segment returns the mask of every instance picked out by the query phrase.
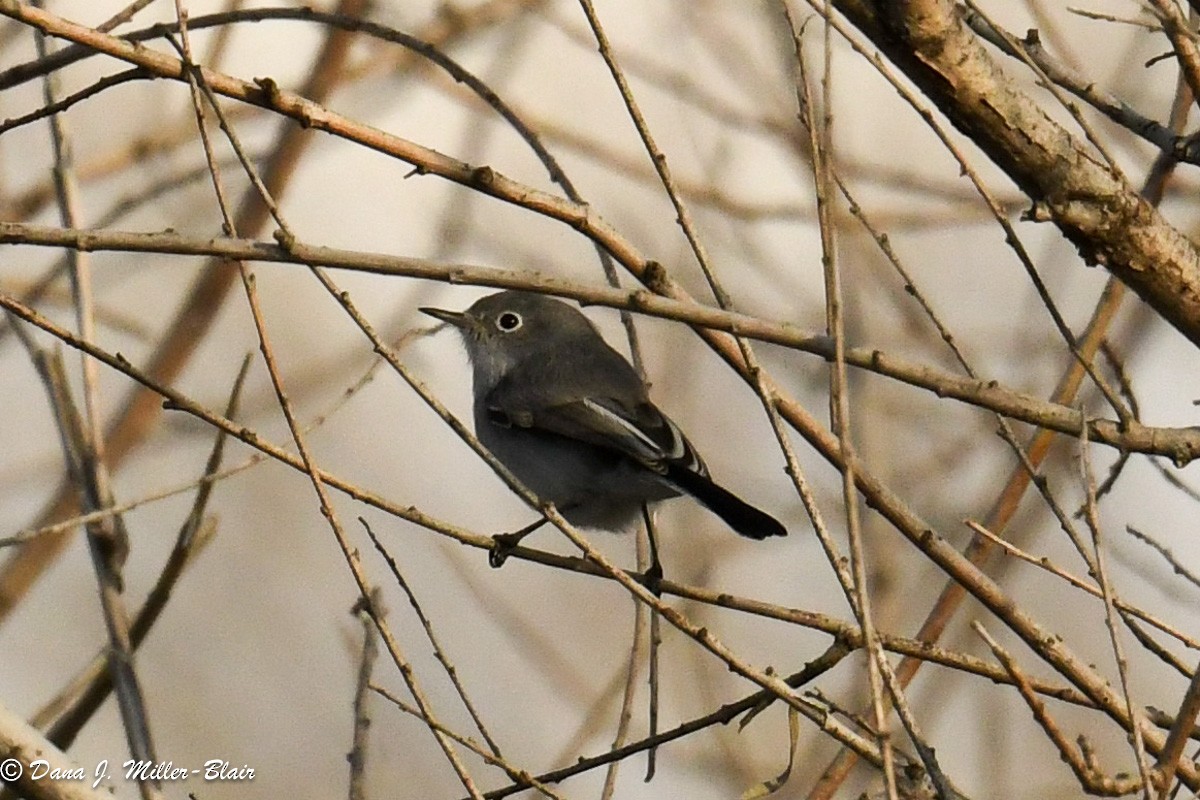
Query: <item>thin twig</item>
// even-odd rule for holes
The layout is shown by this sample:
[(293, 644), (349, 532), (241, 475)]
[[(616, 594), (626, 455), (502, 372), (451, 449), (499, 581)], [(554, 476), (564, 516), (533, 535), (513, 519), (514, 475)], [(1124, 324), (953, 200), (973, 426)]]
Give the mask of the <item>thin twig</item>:
[(1128, 776), (1112, 778), (1104, 775), (1082, 754), (1073, 746), (1047, 711), (1044, 703), (1030, 690), (1028, 680), (1016, 661), (987, 631), (977, 620), (971, 624), (977, 634), (983, 639), (996, 657), (1011, 674), (1017, 687), (1042, 729), (1058, 750), (1062, 758), (1071, 767), (1082, 787), (1088, 791), (1111, 796), (1119, 796), (1135, 791), (1140, 784), (1138, 779)]
[[(474, 781), (449, 739), (431, 724), (436, 721), (430, 702), (379, 611), (370, 600), (373, 594), (358, 556), (335, 512), (290, 402), (276, 361), (259, 300), (255, 276), (244, 262), (238, 262), (238, 270), (251, 312), (264, 362), (267, 367), (278, 403), (318, 500), (322, 515), (328, 522), (363, 598), (367, 609), (443, 753), (465, 788), (472, 797), (480, 797)], [(233, 129), (227, 125), (203, 72), (189, 63), (189, 79), (198, 90), (193, 95), (200, 131), (204, 130), (200, 90), (206, 96), (224, 131), (261, 197), (262, 206), (268, 210), (286, 239), (294, 238), (268, 188), (246, 156)], [(224, 200), (216, 164), (210, 149), (206, 148), (226, 235), (237, 235), (236, 223)], [(186, 40), (186, 16), (178, 5), (184, 62), (191, 62)], [(343, 0), (342, 7), (359, 8), (362, 0)]]
[[(221, 465), (228, 436), (226, 431), (218, 430), (189, 513), (177, 534), (175, 544), (155, 583), (130, 625), (130, 641), (135, 652), (140, 647), (163, 612), (175, 586), (187, 568), (211, 539), (215, 531), (215, 523), (205, 517), (214, 482), (203, 477), (216, 475)], [(95, 714), (112, 690), (111, 678), (99, 667), (104, 663), (102, 653), (70, 685), (69, 691), (60, 693), (60, 697), (46, 706), (35, 718), (36, 724), (47, 728), (50, 739), (63, 747), (69, 747), (88, 720)], [(237, 418), (241, 395), (251, 362), (248, 355), (243, 361), (232, 387), (224, 415), (231, 419)]]
[[(37, 528), (22, 530), (8, 537), (0, 537), (0, 548), (28, 541), (43, 535), (52, 535), (116, 514), (123, 514), (142, 506), (160, 501), (207, 485), (214, 484), (264, 463), (269, 458), (264, 452), (255, 452), (239, 464), (228, 468), (207, 472), (198, 479), (143, 495), (137, 499), (115, 505), (109, 508), (75, 516), (59, 522)], [(358, 379), (338, 395), (326, 408), (315, 415), (303, 426), (303, 432), (307, 434), (323, 425), (369, 384), (384, 361), (379, 358), (373, 358), (369, 366)], [(400, 349), (408, 339), (416, 334), (417, 330), (411, 330), (393, 346)], [(233, 420), (233, 415), (227, 410), (224, 416)], [(225, 436), (225, 431), (221, 430), (220, 435)]]
[[(803, 350), (824, 359), (832, 359), (832, 342), (827, 335), (803, 330), (797, 326), (703, 305), (682, 297), (656, 295), (644, 290), (588, 286), (533, 273), (310, 245), (294, 240), (287, 247), (244, 239), (199, 239), (170, 232), (152, 234), (90, 230), (76, 231), (0, 222), (0, 242), (127, 252), (165, 252), (300, 265), (320, 264), (347, 270), (548, 293), (594, 305), (624, 308), (702, 328), (709, 332), (723, 332)], [(1078, 436), (1081, 424), (1089, 425), (1089, 439), (1108, 446), (1169, 457), (1181, 467), (1200, 456), (1200, 432), (1193, 427), (1157, 427), (1087, 416), (1067, 405), (1011, 390), (991, 381), (969, 378), (908, 360), (877, 348), (857, 347), (846, 349), (846, 362), (929, 391), (1061, 433)], [(1112, 315), (1107, 303), (1100, 318), (1106, 322)]]
[(1080, 439), (1079, 452), (1081, 475), (1087, 498), (1085, 518), (1092, 535), (1094, 550), (1095, 577), (1103, 595), (1106, 614), (1105, 619), (1116, 664), (1121, 687), (1130, 721), (1132, 747), (1138, 770), (1144, 800), (1152, 800), (1154, 792), (1150, 766), (1143, 737), (1141, 709), (1134, 702), (1128, 674), (1128, 664), (1118, 630), (1115, 597), (1108, 575), (1096, 499), (1096, 486), (1092, 470), (1086, 434)]
[[(156, 759), (144, 697), (135, 667), (129, 620), (116, 567), (121, 557), (110, 553), (111, 543), (125, 538), (122, 518), (117, 516), (87, 525), (89, 549), (97, 576), (98, 589), (109, 642), (106, 658), (112, 685), (115, 689), (126, 737), (133, 760), (154, 763)], [(104, 495), (85, 466), (88, 443), (82, 421), (70, 395), (61, 359), (52, 357), (43, 352), (38, 353), (36, 363), (46, 385), (56, 417), (69, 474), (79, 488), (83, 505), (91, 509), (112, 505), (111, 495)], [(162, 796), (157, 778), (139, 773), (138, 786), (144, 799), (153, 800)]]
[[(1085, 367), (1089, 365), (1125, 294), (1125, 286), (1114, 277), (1110, 278), (1070, 366), (1052, 395), (1058, 402), (1070, 402), (1078, 390)], [(1022, 448), (1014, 447), (1023, 464), (1013, 472), (989, 514), (989, 522), (997, 529), (1003, 528), (1016, 512), (1020, 498), (1032, 479), (1041, 491), (1044, 487), (1033, 468), (1046, 457), (1053, 437), (1045, 430), (1035, 434), (1026, 456)], [(869, 61), (931, 126), (938, 137), (960, 163), (1016, 247), (1018, 242), (990, 196), (982, 190), (980, 181), (930, 112), (907, 87), (894, 78), (882, 59), (850, 33), (847, 27), (831, 19), (856, 52)], [(968, 585), (952, 582), (947, 585), (921, 627), (919, 638), (935, 642), (968, 592)], [(817, 787), (809, 796), (811, 800), (831, 797), (846, 778), (855, 760), (853, 754), (843, 751), (825, 771)], [(1145, 194), (1148, 202), (1155, 203), (1161, 198), (1162, 188), (1176, 161), (1165, 154), (1156, 161), (1147, 182)], [(986, 563), (990, 548), (982, 539), (974, 539), (965, 554), (970, 562), (977, 565)], [(1186, 117), (1182, 110), (1178, 91), (1172, 111), (1172, 126), (1182, 126)], [(910, 680), (920, 666), (910, 658), (897, 669), (905, 680)], [(1037, 286), (1041, 283), (1023, 250), (1017, 249), (1023, 263)], [(820, 13), (828, 13), (826, 4), (809, 1)]]
[[(122, 570), (130, 547), (122, 517), (115, 516), (92, 523), (86, 527), (111, 649), (109, 660), (130, 752), (135, 761), (156, 762), (155, 752), (143, 695), (135, 668), (127, 608), (121, 595), (123, 588)], [(98, 363), (85, 355), (81, 360), (83, 417), (76, 413), (64, 376), (56, 372), (57, 361), (39, 359), (39, 370), (47, 384), (58, 423), (69, 472), (88, 511), (114, 505), (105, 453), (106, 449), (99, 402)], [(60, 113), (49, 117), (54, 156), (54, 182), (63, 227), (78, 227), (81, 218), (79, 192), (74, 176), (69, 135)], [(96, 339), (91, 261), (85, 251), (68, 252), (68, 268), (74, 300), (77, 326), (81, 340), (92, 341)], [(161, 797), (159, 781), (139, 774), (138, 787), (144, 800)], [(56, 75), (47, 74), (42, 81), (45, 104), (53, 107), (57, 99)], [(35, 40), (40, 58), (47, 58), (48, 49), (44, 34), (37, 30)]]
[(104, 22), (97, 26), (97, 30), (104, 32), (111, 31), (128, 22), (140, 11), (155, 1), (153, 0), (131, 0), (131, 2), (123, 9), (109, 18)]
[[(633, 625), (630, 638), (631, 642), (616, 729), (610, 749), (621, 748), (628, 740), (633, 717), (633, 706), (642, 669), (642, 659), (648, 651), (655, 659), (658, 650), (650, 646), (648, 618), (648, 610), (641, 604), (634, 601), (632, 605), (633, 615)], [(607, 768), (600, 800), (611, 800), (615, 794), (619, 763), (615, 761)], [(637, 537), (636, 556), (638, 570), (644, 573), (649, 566), (649, 540), (648, 535)], [(651, 692), (656, 692), (658, 687), (656, 683), (651, 685)], [(657, 706), (651, 702), (650, 709), (656, 712)], [(657, 668), (655, 663), (651, 661), (651, 669)], [(658, 732), (653, 728), (650, 735)], [(647, 757), (653, 760), (653, 754)], [(653, 748), (649, 753), (654, 754)]]
[[(555, 783), (650, 750), (715, 725), (726, 725), (741, 716), (771, 703), (775, 698), (775, 692), (768, 690), (760, 690), (735, 702), (726, 704), (712, 712), (685, 722), (672, 729), (614, 749), (596, 756), (579, 758), (570, 766), (543, 773), (536, 778), (546, 783)], [(849, 651), (836, 644), (821, 656), (808, 663), (805, 668), (787, 677), (784, 683), (796, 689), (806, 685), (838, 664)], [(515, 782), (511, 786), (485, 793), (486, 800), (495, 800), (521, 791), (528, 787), (529, 783)]]
[(1189, 738), (1193, 733), (1197, 718), (1200, 714), (1200, 669), (1195, 669), (1168, 735), (1167, 740), (1155, 766), (1155, 776), (1159, 786), (1158, 800), (1166, 800), (1170, 796), (1178, 763)]
[(1181, 563), (1172, 553), (1169, 549), (1165, 547), (1146, 534), (1131, 525), (1126, 525), (1125, 531), (1138, 540), (1143, 542), (1157, 552), (1171, 567), (1173, 572), (1195, 586), (1200, 587), (1200, 577), (1195, 574)]
[(853, 444), (845, 354), (846, 348), (841, 276), (831, 210), (832, 194), (832, 106), (831, 26), (825, 21), (823, 43), (824, 62), (821, 103), (825, 112), (818, 121), (813, 94), (809, 87), (801, 39), (802, 35), (785, 4), (784, 9), (793, 38), (797, 72), (797, 92), (803, 124), (808, 136), (821, 245), (824, 286), (826, 328), (834, 342), (834, 353), (828, 378), (829, 386), (831, 427), (837, 435), (842, 456), (841, 485), (850, 555), (850, 574), (852, 579), (850, 605), (863, 632), (867, 655), (868, 688), (873, 718), (873, 732), (884, 756), (882, 768), (885, 789), (888, 800), (897, 800), (898, 796), (894, 758), (892, 754), (889, 710), (885, 705), (882, 671), (887, 668), (877, 637), (867, 581), (858, 496), (854, 477), (857, 459)]
[[(349, 783), (348, 800), (366, 800), (365, 773), (369, 730), (371, 725), (371, 719), (367, 705), (373, 669), (378, 653), (377, 635), (370, 615), (360, 608), (356, 610), (362, 629), (363, 642), (360, 654), (353, 705), (353, 727), (352, 746), (347, 758), (349, 766)], [(372, 598), (371, 603), (378, 603), (378, 598)]]
[[(151, 361), (150, 372), (164, 382), (170, 382), (182, 369), (203, 338), (234, 278), (233, 268), (227, 261), (217, 260), (203, 268), (167, 330)], [(0, 618), (4, 617), (61, 552), (65, 544), (65, 536), (40, 538), (17, 551), (0, 569)], [(109, 463), (115, 465), (125, 458), (148, 433), (161, 411), (157, 398), (142, 387), (135, 387), (132, 395), (120, 405), (121, 413), (111, 424), (105, 438)], [(302, 151), (311, 138), (293, 126), (285, 126), (279, 136), (266, 170), (268, 184), (278, 195), (288, 182)], [(345, 36), (334, 32), (326, 39), (325, 48), (304, 89), (310, 97), (320, 100), (327, 96), (333, 85), (328, 74), (335, 73), (345, 54)], [(250, 193), (237, 219), (241, 231), (258, 231), (264, 218), (264, 211), (257, 201), (258, 194)], [(73, 513), (71, 495), (64, 490), (57, 493), (41, 516), (39, 523), (43, 524)], [(74, 26), (111, 41), (121, 41), (96, 30)], [(176, 76), (182, 78), (187, 71), (183, 61), (173, 59), (180, 69)]]
[[(1100, 588), (1066, 571), (1050, 562), (1047, 558), (1037, 558), (992, 532), (985, 526), (973, 520), (966, 520), (965, 524), (979, 535), (984, 537), (1003, 549), (1008, 554), (1057, 576), (1073, 586), (1080, 589), (1097, 598), (1103, 599), (1103, 593)], [(1144, 621), (1176, 639), (1189, 648), (1200, 649), (1200, 642), (1188, 636), (1184, 632), (1120, 598), (1114, 598), (1115, 605), (1120, 611), (1130, 614)]]
[(1162, 30), (1172, 45), (1180, 71), (1191, 90), (1193, 98), (1200, 100), (1200, 46), (1197, 42), (1196, 35), (1178, 6), (1168, 0), (1149, 0), (1149, 4), (1162, 26)]
[[(562, 796), (555, 792), (546, 785), (547, 781), (537, 778), (526, 771), (516, 768), (500, 756), (481, 747), (471, 739), (451, 730), (439, 722), (432, 722), (424, 718), (421, 711), (405, 702), (383, 687), (372, 683), (371, 690), (391, 703), (398, 709), (429, 724), (433, 724), (438, 732), (448, 737), (477, 755), (490, 765), (498, 767), (506, 772), (511, 780), (515, 781), (521, 789), (533, 789), (547, 797), (563, 800)], [(482, 796), (488, 798), (495, 796), (495, 792), (488, 792)]]
[(394, 556), (387, 550), (364, 518), (359, 517), (359, 522), (363, 525), (377, 552), (383, 557), (397, 584), (403, 591), (419, 621), (436, 658), (450, 680), (458, 696), (476, 728), (483, 737), (493, 756), (501, 757), (502, 753), (498, 744), (489, 731), (475, 705), (471, 700), (458, 675), (457, 670), (440, 644), (429, 619), (423, 610), (409, 583), (404, 577)]

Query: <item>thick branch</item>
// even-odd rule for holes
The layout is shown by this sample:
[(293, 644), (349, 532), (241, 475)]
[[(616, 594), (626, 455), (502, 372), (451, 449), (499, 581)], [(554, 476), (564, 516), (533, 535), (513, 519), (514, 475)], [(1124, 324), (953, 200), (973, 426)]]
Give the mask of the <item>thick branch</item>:
[(1200, 253), (1193, 242), (1172, 226), (1133, 188), (1088, 152), (1088, 146), (1052, 119), (1007, 76), (963, 20), (960, 9), (948, 0), (834, 0), (835, 6), (916, 83), (956, 127), (972, 139), (1033, 201), (1032, 219), (1053, 222), (1076, 247), (1087, 263), (1103, 265), (1195, 344), (1200, 344)]

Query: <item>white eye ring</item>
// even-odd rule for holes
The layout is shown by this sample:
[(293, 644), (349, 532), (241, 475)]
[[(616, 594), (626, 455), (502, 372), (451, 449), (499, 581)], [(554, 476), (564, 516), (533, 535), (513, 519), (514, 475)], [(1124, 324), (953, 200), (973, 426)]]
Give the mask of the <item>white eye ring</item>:
[(521, 328), (523, 324), (523, 319), (519, 313), (512, 311), (504, 311), (499, 314), (496, 319), (496, 327), (501, 331), (505, 333), (511, 333)]

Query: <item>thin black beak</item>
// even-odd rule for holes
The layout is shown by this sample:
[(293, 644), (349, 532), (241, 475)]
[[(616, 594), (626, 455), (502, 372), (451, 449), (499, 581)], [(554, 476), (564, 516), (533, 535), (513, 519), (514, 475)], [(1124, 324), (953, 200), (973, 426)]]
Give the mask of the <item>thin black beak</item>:
[(462, 312), (453, 311), (430, 307), (420, 307), (418, 310), (423, 313), (462, 329), (468, 329), (471, 324), (470, 319)]

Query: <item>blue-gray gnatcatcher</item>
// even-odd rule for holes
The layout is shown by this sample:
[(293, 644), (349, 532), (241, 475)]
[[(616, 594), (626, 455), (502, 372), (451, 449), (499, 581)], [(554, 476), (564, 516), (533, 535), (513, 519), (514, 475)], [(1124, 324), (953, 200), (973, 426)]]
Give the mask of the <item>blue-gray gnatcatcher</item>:
[(755, 539), (787, 535), (782, 523), (713, 482), (703, 462), (678, 427), (652, 403), (634, 368), (606, 342), (588, 318), (564, 302), (538, 294), (505, 290), (478, 300), (463, 313), (425, 307), (419, 310), (456, 327), (463, 337), (473, 370), (475, 431), (480, 441), (541, 499), (552, 502), (570, 523), (587, 527), (621, 531), (634, 523), (644, 504), (689, 493), (741, 535)]

